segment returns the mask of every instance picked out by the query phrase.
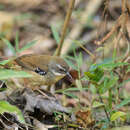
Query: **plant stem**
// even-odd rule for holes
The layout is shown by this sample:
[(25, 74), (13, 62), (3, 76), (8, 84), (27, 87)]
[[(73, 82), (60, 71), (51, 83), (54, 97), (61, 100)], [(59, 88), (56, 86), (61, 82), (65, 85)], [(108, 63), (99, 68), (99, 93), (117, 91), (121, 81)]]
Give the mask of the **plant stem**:
[[(103, 106), (104, 110), (105, 113), (108, 120), (109, 122), (110, 120), (110, 119), (105, 106)], [(103, 101), (103, 100), (99, 92), (97, 91), (100, 101), (100, 102), (104, 104)]]
[(56, 55), (55, 53), (56, 56), (60, 56), (61, 51), (63, 44), (65, 36), (67, 29), (70, 19), (72, 12), (72, 11), (74, 7), (75, 0), (71, 0), (69, 4), (68, 12), (67, 13), (64, 23), (62, 32), (60, 42), (56, 51)]

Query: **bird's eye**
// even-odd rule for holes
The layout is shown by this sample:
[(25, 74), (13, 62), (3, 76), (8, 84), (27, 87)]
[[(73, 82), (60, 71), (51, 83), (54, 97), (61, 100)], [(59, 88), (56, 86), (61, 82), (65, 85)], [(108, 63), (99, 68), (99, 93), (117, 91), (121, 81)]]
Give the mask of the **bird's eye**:
[(46, 75), (46, 72), (43, 70), (37, 67), (34, 71), (40, 75)]

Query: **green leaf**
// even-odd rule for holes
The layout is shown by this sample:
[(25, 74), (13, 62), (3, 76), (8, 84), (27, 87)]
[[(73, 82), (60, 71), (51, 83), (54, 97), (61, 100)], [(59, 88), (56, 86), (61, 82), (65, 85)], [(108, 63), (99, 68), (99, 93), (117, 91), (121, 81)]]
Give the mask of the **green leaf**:
[(113, 63), (114, 62), (113, 59), (109, 58), (107, 59), (105, 59), (100, 63), (95, 64), (91, 65), (89, 71), (94, 71), (94, 70), (102, 65), (110, 63)]
[(106, 59), (108, 60), (105, 60), (98, 64), (94, 64), (90, 67), (90, 71), (92, 71), (97, 68), (108, 69), (114, 69), (116, 67), (127, 65), (129, 64), (125, 62), (120, 62), (114, 63), (115, 61), (111, 59)]
[(90, 80), (95, 80), (96, 76), (97, 75), (90, 73), (92, 72), (86, 72), (84, 73), (86, 77)]
[(26, 50), (31, 47), (36, 43), (36, 40), (35, 40), (33, 41), (32, 41), (28, 43), (22, 48), (18, 51), (19, 53), (25, 50)]
[(6, 88), (0, 88), (0, 92), (2, 92), (8, 89)]
[(113, 68), (122, 66), (127, 65), (129, 64), (127, 63), (123, 63), (119, 62), (117, 63), (112, 63), (101, 65), (100, 66), (105, 68), (109, 68), (113, 69)]
[(60, 115), (64, 115), (64, 113), (56, 111), (53, 112), (55, 116)]
[(19, 45), (18, 47), (19, 41), (19, 35), (17, 31), (16, 33), (15, 44), (16, 52), (20, 51), (19, 50)]
[(101, 93), (101, 94), (106, 92), (107, 91), (111, 88), (117, 83), (118, 77), (114, 76), (110, 78), (106, 77), (105, 76), (104, 81), (104, 82), (100, 84), (102, 85), (99, 85), (99, 93)]
[(102, 69), (98, 68), (95, 69), (95, 70), (87, 72), (84, 73), (87, 78), (90, 78), (88, 79), (94, 82), (96, 82), (100, 81), (104, 74), (104, 71)]
[(79, 98), (75, 95), (71, 93), (65, 92), (62, 93), (70, 97), (78, 99)]
[[(66, 89), (60, 89), (56, 90), (56, 93), (60, 93), (72, 91), (80, 91), (79, 88), (70, 88)], [(88, 88), (84, 87), (86, 88), (82, 88), (82, 90), (88, 90)]]
[(75, 70), (79, 70), (78, 69), (70, 60), (64, 59), (70, 67), (71, 67)]
[(78, 54), (80, 55), (75, 57), (76, 61), (77, 61), (78, 67), (82, 67), (81, 66), (83, 62), (83, 58), (82, 53), (80, 53)]
[(12, 78), (16, 78), (27, 77), (31, 77), (33, 76), (23, 71), (18, 71), (6, 69), (0, 69), (0, 80), (1, 80)]
[(6, 101), (0, 101), (0, 114), (4, 114), (5, 112), (11, 114), (15, 115), (16, 119), (17, 120), (21, 123), (25, 123), (25, 121), (21, 111), (15, 106), (10, 104)]
[(70, 56), (66, 55), (64, 57), (70, 60), (71, 60), (75, 61), (75, 57)]
[(11, 61), (9, 58), (8, 60), (6, 60), (0, 61), (0, 65), (5, 65)]
[(123, 100), (123, 101), (115, 107), (118, 109), (125, 105), (130, 104), (130, 98), (126, 98), (128, 99)]
[(119, 111), (114, 113), (111, 115), (111, 116), (110, 120), (113, 121), (117, 120), (119, 118), (126, 116), (126, 113), (124, 112)]
[(5, 42), (10, 50), (11, 50), (14, 55), (16, 55), (16, 53), (15, 49), (12, 45), (8, 40), (3, 38), (3, 40), (2, 38), (3, 42)]
[(55, 40), (56, 40), (56, 43), (59, 44), (60, 40), (60, 38), (55, 26), (51, 25), (51, 30)]
[(80, 80), (76, 80), (76, 86), (80, 89), (78, 90), (83, 91), (82, 85)]
[(97, 101), (94, 101), (92, 105), (93, 108), (98, 108), (106, 105)]
[[(64, 91), (79, 91), (79, 88), (67, 88), (69, 89), (65, 89)], [(88, 88), (84, 87), (86, 88), (82, 88), (82, 90), (88, 90)]]

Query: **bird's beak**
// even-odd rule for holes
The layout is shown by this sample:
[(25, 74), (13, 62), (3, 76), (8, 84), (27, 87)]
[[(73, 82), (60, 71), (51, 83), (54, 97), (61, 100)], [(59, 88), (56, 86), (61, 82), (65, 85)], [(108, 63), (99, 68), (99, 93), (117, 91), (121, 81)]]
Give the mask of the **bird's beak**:
[(68, 80), (72, 83), (74, 82), (74, 80), (70, 73), (68, 71), (66, 74)]

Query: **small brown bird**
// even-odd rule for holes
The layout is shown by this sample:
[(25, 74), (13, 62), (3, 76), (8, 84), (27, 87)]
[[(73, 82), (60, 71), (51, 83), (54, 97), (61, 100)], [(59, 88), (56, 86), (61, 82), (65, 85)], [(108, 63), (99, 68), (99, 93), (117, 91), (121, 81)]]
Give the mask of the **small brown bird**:
[(49, 86), (53, 84), (54, 84), (61, 79), (66, 75), (67, 75), (71, 78), (72, 78), (70, 74), (69, 73), (69, 67), (66, 62), (61, 58), (56, 56), (42, 55), (38, 55), (31, 54), (27, 55), (24, 55), (15, 59), (16, 64), (22, 68), (20, 69), (22, 69), (33, 75), (33, 77), (29, 78), (25, 78), (25, 81), (28, 81), (28, 84), (25, 85), (29, 86), (33, 89), (34, 89), (42, 85), (45, 85)]

